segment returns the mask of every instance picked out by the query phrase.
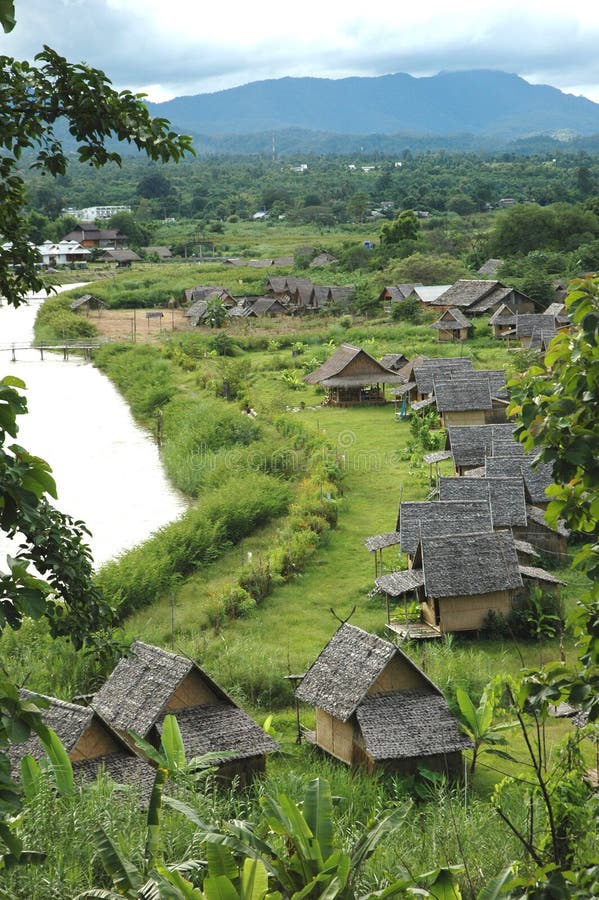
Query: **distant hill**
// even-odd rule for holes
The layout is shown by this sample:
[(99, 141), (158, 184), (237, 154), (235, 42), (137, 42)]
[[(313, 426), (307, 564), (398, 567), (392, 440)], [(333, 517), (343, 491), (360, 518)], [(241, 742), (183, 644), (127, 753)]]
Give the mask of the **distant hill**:
[(540, 134), (558, 137), (599, 134), (599, 105), (585, 98), (573, 96), (546, 85), (531, 85), (519, 76), (491, 70), (473, 70), (458, 72), (444, 72), (431, 77), (417, 78), (401, 73), (369, 78), (355, 77), (335, 80), (319, 78), (285, 78), (255, 82), (219, 92), (177, 98), (160, 104), (147, 103), (152, 115), (165, 116), (180, 131), (225, 143), (227, 137), (296, 130), (296, 138), (308, 132), (319, 132), (321, 139), (335, 135), (390, 135), (400, 133), (405, 136), (435, 138), (460, 135), (459, 144), (483, 145), (492, 140), (512, 141)]

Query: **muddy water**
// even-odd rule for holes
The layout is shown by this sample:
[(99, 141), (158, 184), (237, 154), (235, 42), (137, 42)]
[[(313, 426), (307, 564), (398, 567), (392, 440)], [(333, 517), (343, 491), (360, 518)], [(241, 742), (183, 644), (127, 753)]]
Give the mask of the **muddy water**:
[[(127, 406), (110, 381), (90, 363), (77, 360), (64, 361), (61, 354), (45, 354), (42, 362), (38, 351), (17, 349), (14, 363), (11, 351), (2, 349), (0, 353), (0, 377), (13, 374), (26, 382), (29, 414), (21, 418), (18, 441), (28, 450), (50, 462), (58, 488), (58, 500), (55, 505), (66, 513), (85, 522), (92, 533), (90, 542), (96, 566), (141, 542), (161, 526), (177, 518), (185, 509), (185, 502), (167, 482), (154, 439), (135, 424)], [(42, 299), (34, 296), (28, 304), (16, 309), (0, 306), (0, 347), (32, 341), (35, 316)], [(9, 544), (0, 537), (0, 568)]]

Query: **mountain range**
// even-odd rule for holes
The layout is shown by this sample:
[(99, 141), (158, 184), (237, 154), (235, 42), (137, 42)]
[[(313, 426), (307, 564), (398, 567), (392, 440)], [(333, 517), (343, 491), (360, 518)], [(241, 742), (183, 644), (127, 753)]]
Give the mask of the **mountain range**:
[(436, 139), (460, 135), (469, 144), (512, 141), (538, 135), (547, 135), (559, 140), (571, 140), (574, 136), (599, 134), (599, 105), (584, 97), (571, 95), (547, 85), (532, 85), (518, 75), (482, 69), (442, 73), (429, 77), (415, 77), (402, 73), (373, 77), (354, 77), (338, 79), (288, 77), (254, 82), (218, 92), (178, 97), (162, 103), (147, 103), (151, 114), (168, 118), (176, 129), (193, 135), (199, 144), (225, 141), (234, 153), (236, 144), (243, 146), (246, 136), (294, 131), (313, 143), (318, 134), (320, 142), (332, 136), (387, 135), (400, 134), (404, 137)]

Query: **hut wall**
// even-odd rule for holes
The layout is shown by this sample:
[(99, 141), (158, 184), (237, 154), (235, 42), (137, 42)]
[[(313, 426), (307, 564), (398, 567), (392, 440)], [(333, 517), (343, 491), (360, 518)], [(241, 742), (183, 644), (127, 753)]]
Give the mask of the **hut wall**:
[(485, 410), (468, 410), (464, 411), (447, 411), (443, 413), (443, 422), (445, 427), (457, 425), (482, 425), (486, 424), (485, 415)]
[(440, 627), (442, 632), (481, 630), (484, 626), (486, 618), (490, 610), (502, 616), (508, 616), (512, 608), (512, 593), (506, 590), (477, 595), (443, 598), (439, 600), (440, 616)]
[(406, 660), (396, 656), (385, 668), (381, 674), (369, 689), (368, 694), (370, 695), (390, 692), (400, 690), (406, 690), (425, 687), (429, 687), (418, 671), (413, 668)]
[(246, 759), (234, 761), (218, 767), (217, 778), (220, 780), (229, 782), (236, 779), (241, 786), (249, 786), (255, 775), (264, 773), (266, 768), (266, 762), (265, 755), (262, 755)]
[(344, 367), (343, 371), (339, 373), (338, 377), (351, 376), (365, 376), (364, 384), (380, 382), (384, 377), (379, 368), (374, 366), (371, 360), (364, 354), (359, 354)]
[(165, 708), (169, 711), (204, 705), (212, 705), (216, 703), (222, 702), (214, 693), (202, 678), (198, 672), (194, 670), (189, 673), (176, 690), (171, 696)]
[(458, 342), (467, 340), (469, 336), (469, 332), (468, 328), (452, 329), (446, 329), (438, 328), (438, 342)]
[(324, 750), (347, 764), (351, 765), (353, 760), (353, 725), (351, 721), (344, 723), (316, 707), (316, 743)]
[(507, 408), (507, 404), (493, 402), (492, 410), (485, 412), (485, 424), (505, 424), (508, 420), (506, 412)]
[(531, 544), (535, 549), (542, 553), (548, 553), (556, 563), (560, 561), (560, 557), (567, 556), (567, 538), (555, 531), (536, 522), (529, 522), (527, 526), (514, 527), (513, 532), (516, 539), (524, 540)]
[(116, 752), (121, 746), (109, 731), (102, 726), (100, 722), (92, 720), (90, 727), (84, 732), (70, 753), (69, 757), (72, 763), (104, 756), (110, 753)]

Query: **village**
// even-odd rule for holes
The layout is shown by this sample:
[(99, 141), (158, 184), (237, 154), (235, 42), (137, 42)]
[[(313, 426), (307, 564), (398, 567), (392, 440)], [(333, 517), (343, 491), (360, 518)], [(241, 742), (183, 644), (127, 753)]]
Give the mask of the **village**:
[[(403, 649), (463, 633), (475, 639), (519, 610), (528, 610), (532, 596), (542, 599), (542, 609), (559, 610), (558, 593), (566, 582), (547, 569), (567, 567), (570, 532), (563, 522), (550, 526), (545, 519), (552, 471), (517, 441), (517, 422), (510, 414), (510, 391), (505, 369), (476, 368), (470, 355), (416, 356), (409, 360), (403, 353), (387, 353), (379, 360), (360, 347), (344, 342), (303, 380), (320, 391), (322, 409), (385, 408), (396, 422), (433, 416), (444, 443), (441, 449), (421, 454), (429, 474), (427, 499), (398, 501), (395, 530), (376, 533), (378, 521), (364, 522), (363, 546), (374, 558), (373, 594), (384, 598), (385, 611), (378, 636), (344, 621), (304, 674), (294, 676), (296, 704), (312, 706), (314, 727), (299, 727), (297, 736), (351, 767), (415, 775), (422, 765), (459, 780), (463, 773), (462, 752), (473, 747), (439, 688)], [(195, 661), (137, 640), (103, 685), (81, 705), (49, 697), (44, 719), (62, 739), (77, 776), (87, 781), (102, 770), (121, 783), (145, 784), (146, 799), (152, 782), (152, 760), (131, 738), (132, 732), (159, 748), (164, 717), (176, 716), (188, 756), (213, 753), (221, 776), (248, 784), (280, 746)], [(495, 340), (543, 354), (553, 336), (574, 329), (561, 301), (541, 310), (527, 296), (492, 279), (461, 280), (450, 286), (397, 285), (385, 288), (381, 299), (392, 306), (416, 298), (431, 317), (438, 344), (464, 352), (472, 333), (471, 319), (486, 320)], [(325, 286), (287, 276), (267, 276), (263, 299), (242, 303), (225, 288), (201, 284), (185, 290), (180, 301), (188, 330), (206, 326), (212, 300), (231, 318), (313, 314), (351, 294), (352, 287)], [(72, 311), (101, 319), (106, 303), (86, 292), (69, 304)], [(41, 759), (43, 746), (34, 738), (10, 749), (15, 774), (25, 753)], [(558, 715), (576, 716), (575, 708), (561, 708)]]

